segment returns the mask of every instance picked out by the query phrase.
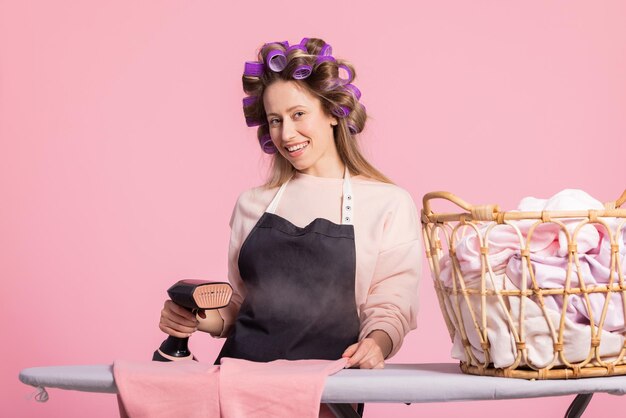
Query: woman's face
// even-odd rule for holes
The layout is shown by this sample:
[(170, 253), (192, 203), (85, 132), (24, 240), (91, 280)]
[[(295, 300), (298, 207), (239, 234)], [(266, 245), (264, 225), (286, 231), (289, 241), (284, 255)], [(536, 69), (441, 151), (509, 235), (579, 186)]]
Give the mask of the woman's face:
[(299, 171), (304, 173), (322, 177), (332, 177), (343, 174), (342, 164), (336, 148), (333, 132), (333, 126), (337, 124), (337, 119), (325, 113), (322, 107), (321, 101), (295, 82), (278, 80), (265, 89), (263, 99), (272, 140), (279, 152)]

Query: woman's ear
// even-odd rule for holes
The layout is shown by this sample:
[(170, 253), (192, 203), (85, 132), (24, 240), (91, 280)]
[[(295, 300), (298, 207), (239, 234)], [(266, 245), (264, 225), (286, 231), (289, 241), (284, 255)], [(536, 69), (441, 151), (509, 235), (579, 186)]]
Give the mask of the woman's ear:
[(338, 122), (336, 118), (331, 118), (331, 126), (337, 126), (338, 124)]

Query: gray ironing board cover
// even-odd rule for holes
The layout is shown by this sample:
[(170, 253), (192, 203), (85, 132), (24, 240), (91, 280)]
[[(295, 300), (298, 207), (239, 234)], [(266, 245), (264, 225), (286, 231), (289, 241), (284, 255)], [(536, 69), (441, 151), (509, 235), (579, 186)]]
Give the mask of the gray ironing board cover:
[[(616, 395), (626, 395), (626, 376), (599, 377), (582, 379), (530, 381), (508, 378), (475, 376), (462, 374), (457, 363), (427, 363), (423, 364), (387, 364), (384, 369), (367, 370), (353, 369), (345, 369), (327, 378), (321, 402), (330, 403), (371, 402), (390, 403), (416, 403), (508, 399), (529, 398), (603, 392)], [(53, 366), (28, 368), (20, 371), (19, 378), (25, 384), (41, 388), (56, 388), (89, 392), (110, 393), (117, 393), (111, 365), (79, 365), (75, 366)]]

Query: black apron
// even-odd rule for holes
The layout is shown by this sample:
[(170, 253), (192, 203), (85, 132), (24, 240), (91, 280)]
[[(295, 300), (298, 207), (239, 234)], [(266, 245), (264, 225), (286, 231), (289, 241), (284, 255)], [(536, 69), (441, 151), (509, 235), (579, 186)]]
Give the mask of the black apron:
[(333, 360), (339, 359), (346, 348), (358, 341), (360, 323), (357, 312), (355, 297), (355, 277), (356, 261), (354, 231), (352, 223), (353, 199), (349, 174), (346, 169), (343, 185), (342, 208), (342, 224), (337, 224), (322, 218), (317, 218), (304, 228), (298, 227), (274, 213), (287, 183), (282, 185), (267, 210), (261, 217), (246, 239), (240, 250), (238, 262), (241, 277), (247, 289), (247, 295), (241, 306), (233, 329), (216, 360), (217, 365), (223, 356), (265, 362), (281, 359), (293, 360), (308, 359), (320, 359)]

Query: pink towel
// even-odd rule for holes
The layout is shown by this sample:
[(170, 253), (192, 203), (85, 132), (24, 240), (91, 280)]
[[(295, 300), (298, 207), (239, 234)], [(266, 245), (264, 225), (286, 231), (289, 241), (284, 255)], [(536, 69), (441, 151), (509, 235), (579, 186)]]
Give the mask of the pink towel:
[(267, 363), (259, 363), (239, 359), (223, 358), (221, 367), (192, 361), (183, 361), (167, 363), (153, 362), (135, 362), (115, 361), (114, 374), (119, 393), (121, 417), (170, 417), (174, 416), (238, 418), (249, 417), (318, 417), (320, 412), (320, 401), (326, 377), (344, 368), (347, 360), (343, 358), (335, 361), (319, 360), (300, 360), (296, 361), (278, 360)]
[(253, 362), (230, 358), (223, 358), (221, 363), (220, 382), (220, 397), (222, 417), (226, 418), (253, 417), (292, 417), (317, 418), (320, 410), (320, 402), (326, 378), (340, 370), (346, 365), (347, 359), (343, 358), (337, 361), (315, 360), (300, 360), (296, 361), (278, 360), (268, 363)]
[(117, 360), (114, 364), (113, 371), (119, 394), (120, 416), (133, 418), (144, 417), (149, 418), (187, 417), (191, 418), (220, 417), (219, 388), (219, 366), (191, 361), (165, 362), (130, 362)]

